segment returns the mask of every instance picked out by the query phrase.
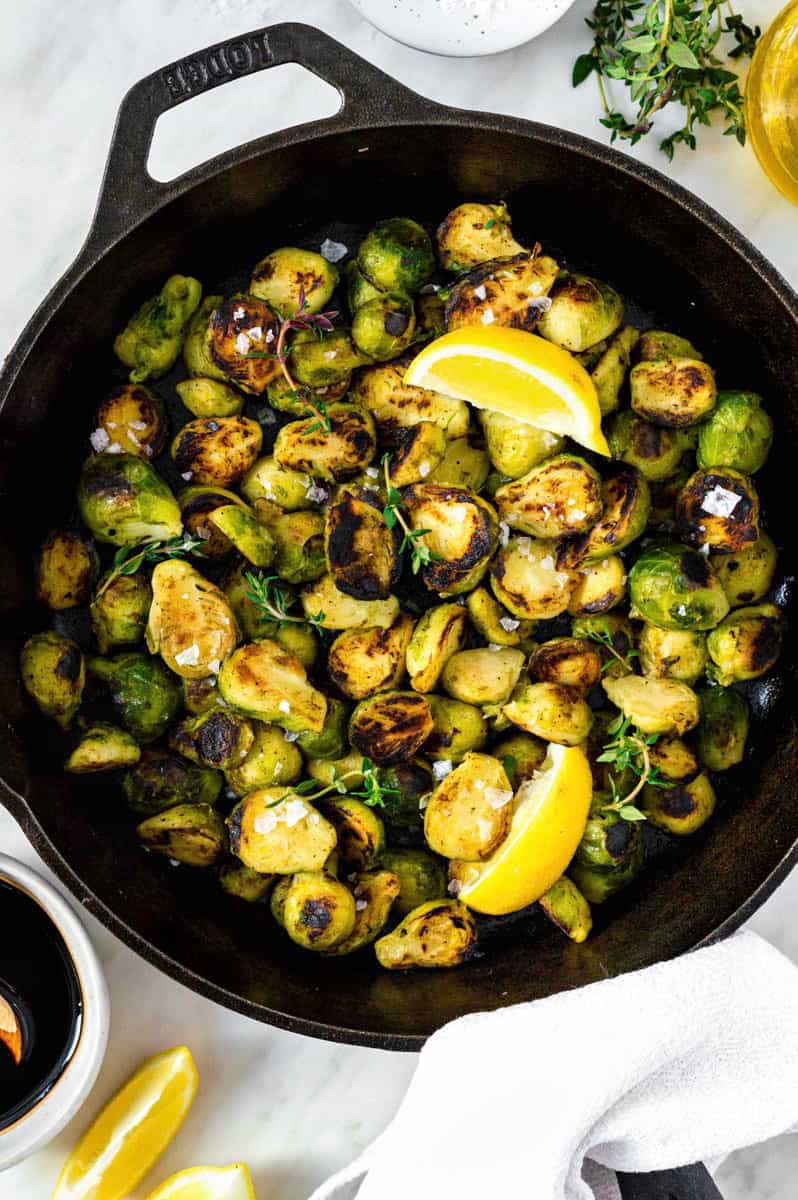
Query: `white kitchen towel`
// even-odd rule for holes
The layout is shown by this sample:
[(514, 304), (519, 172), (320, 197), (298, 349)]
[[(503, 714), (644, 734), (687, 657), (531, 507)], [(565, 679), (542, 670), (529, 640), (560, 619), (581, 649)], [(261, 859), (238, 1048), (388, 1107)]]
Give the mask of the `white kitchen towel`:
[(435, 1197), (511, 1200), (609, 1200), (618, 1193), (611, 1171), (647, 1171), (721, 1158), (732, 1151), (798, 1127), (798, 968), (757, 935), (745, 931), (721, 943), (653, 967), (539, 1001), (462, 1018), (441, 1029), (427, 1042), (403, 1103), (386, 1131), (354, 1162), (315, 1191), (310, 1200), (431, 1200)]

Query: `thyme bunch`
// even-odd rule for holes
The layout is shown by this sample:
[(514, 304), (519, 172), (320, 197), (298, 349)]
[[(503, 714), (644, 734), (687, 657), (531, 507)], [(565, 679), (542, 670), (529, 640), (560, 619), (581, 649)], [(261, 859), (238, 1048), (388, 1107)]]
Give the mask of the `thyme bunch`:
[[(397, 797), (401, 795), (400, 789), (385, 783), (379, 770), (369, 758), (363, 757), (359, 768), (339, 774), (335, 766), (332, 767), (332, 780), (330, 784), (317, 789), (317, 781), (310, 779), (302, 781), (287, 791), (277, 800), (270, 803), (267, 807), (275, 807), (293, 795), (298, 795), (312, 802), (317, 800), (333, 792), (360, 799), (370, 807), (384, 807), (386, 797)], [(356, 789), (349, 788), (346, 781), (356, 776), (362, 776), (361, 786)]]
[(260, 611), (280, 623), (307, 623), (315, 627), (319, 626), (326, 616), (323, 610), (308, 617), (289, 614), (288, 609), (294, 598), (292, 594), (284, 589), (280, 577), (276, 575), (266, 576), (260, 571), (246, 571), (243, 577), (248, 586), (247, 597)]
[(97, 599), (118, 577), (135, 574), (144, 563), (154, 563), (173, 558), (182, 558), (189, 554), (204, 557), (202, 549), (203, 540), (186, 533), (168, 540), (150, 539), (135, 546), (122, 546), (115, 553), (111, 570), (103, 581), (96, 594)]
[(663, 778), (658, 768), (652, 765), (649, 750), (658, 740), (659, 734), (644, 735), (627, 717), (620, 716), (607, 728), (612, 737), (604, 746), (602, 754), (598, 756), (596, 762), (612, 764), (618, 774), (628, 769), (638, 778), (636, 784), (627, 794), (621, 795), (611, 774), (609, 778), (612, 801), (601, 809), (616, 812), (625, 820), (634, 822), (647, 820), (645, 815), (633, 802), (646, 785), (670, 789), (671, 782)]

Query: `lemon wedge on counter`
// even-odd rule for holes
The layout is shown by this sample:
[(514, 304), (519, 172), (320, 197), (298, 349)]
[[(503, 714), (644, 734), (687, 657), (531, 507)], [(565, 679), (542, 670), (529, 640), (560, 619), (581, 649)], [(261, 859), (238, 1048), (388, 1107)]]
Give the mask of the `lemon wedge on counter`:
[(57, 1181), (52, 1200), (119, 1200), (129, 1194), (173, 1139), (187, 1114), (196, 1094), (198, 1083), (197, 1071), (190, 1050), (183, 1046), (162, 1052), (146, 1061), (104, 1108), (70, 1154)]
[(225, 1167), (199, 1166), (184, 1170), (170, 1177), (151, 1193), (147, 1200), (255, 1200), (255, 1195), (249, 1171), (244, 1163), (236, 1163)]
[(609, 457), (610, 452), (601, 427), (601, 415), (595, 387), (588, 373), (570, 353), (541, 337), (524, 331), (501, 326), (472, 327), (468, 326), (445, 334), (429, 343), (412, 361), (405, 374), (405, 384), (421, 387), (463, 400), (479, 408), (494, 411), (552, 433), (570, 437), (581, 445)]
[(471, 909), (488, 915), (500, 915), (515, 912), (538, 900), (563, 874), (579, 844), (586, 824), (592, 796), (592, 777), (587, 757), (581, 748), (550, 744), (547, 757), (536, 776), (523, 783), (516, 794), (510, 833), (491, 857), (481, 863), (460, 864), (454, 873), (461, 885), (458, 898)]

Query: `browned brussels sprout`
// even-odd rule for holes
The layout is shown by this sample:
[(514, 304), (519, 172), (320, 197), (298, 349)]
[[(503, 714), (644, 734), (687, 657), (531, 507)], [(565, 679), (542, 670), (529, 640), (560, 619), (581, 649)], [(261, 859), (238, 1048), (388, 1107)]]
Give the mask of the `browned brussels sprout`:
[(443, 864), (431, 854), (422, 849), (393, 849), (385, 852), (381, 857), (381, 864), (387, 870), (395, 874), (399, 882), (399, 893), (395, 900), (393, 907), (399, 917), (403, 917), (423, 903), (433, 900), (445, 899), (447, 894), (447, 885), (446, 874)]
[(466, 614), (461, 604), (453, 602), (429, 608), (417, 622), (406, 650), (406, 663), (411, 685), (418, 692), (426, 693), (433, 690), (448, 659), (462, 647), (465, 638)]
[(711, 553), (736, 553), (757, 541), (760, 535), (759, 524), (759, 499), (751, 480), (731, 468), (720, 470), (699, 470), (688, 479), (676, 501), (676, 520), (680, 540), (694, 547), (708, 547)]
[(319, 313), (324, 309), (338, 284), (339, 276), (337, 268), (320, 254), (306, 249), (289, 246), (279, 248), (266, 255), (254, 267), (249, 287), (249, 294), (262, 300), (284, 317), (296, 315), (300, 311), (309, 314)]
[(336, 845), (336, 830), (308, 801), (283, 787), (268, 787), (251, 792), (240, 801), (227, 819), (231, 852), (257, 872), (290, 875), (298, 871), (321, 871)]
[(714, 375), (711, 368), (702, 361), (687, 357), (670, 357), (639, 362), (630, 373), (631, 407), (638, 415), (655, 424), (676, 428), (692, 425), (706, 417), (715, 406), (717, 393)]
[(602, 672), (602, 662), (598, 647), (592, 641), (570, 637), (553, 638), (535, 648), (529, 660), (529, 673), (533, 680), (567, 685), (582, 693), (587, 693), (599, 682)]
[(432, 900), (421, 905), (409, 913), (395, 930), (378, 940), (375, 946), (378, 961), (385, 969), (404, 970), (416, 967), (435, 968), (455, 967), (465, 961), (475, 949), (477, 942), (477, 926), (469, 910), (457, 900)]
[(490, 472), (490, 461), (486, 450), (471, 435), (447, 440), (444, 456), (439, 464), (433, 468), (426, 477), (427, 482), (446, 487), (461, 487), (473, 492), (481, 492)]
[(275, 545), (275, 569), (280, 578), (294, 584), (311, 582), (320, 577), (326, 571), (326, 560), (324, 550), (324, 516), (319, 512), (300, 511), (281, 514), (268, 522), (268, 527)]
[(190, 680), (183, 678), (181, 682), (182, 686), (184, 705), (188, 712), (197, 715), (208, 711), (219, 703), (220, 699), (215, 676), (211, 675), (197, 680)]
[[(226, 377), (210, 356), (209, 349), (208, 326), (211, 315), (224, 298), (220, 295), (209, 295), (204, 298), (189, 321), (183, 348), (183, 359), (190, 377), (208, 378), (223, 381)], [(196, 413), (196, 415), (216, 415)]]
[(589, 706), (576, 690), (565, 685), (549, 682), (524, 684), (501, 711), (511, 722), (527, 732), (549, 741), (568, 746), (577, 745), (585, 740), (589, 734), (593, 719)]
[(265, 638), (236, 649), (223, 663), (218, 678), (218, 687), (224, 702), (246, 715), (294, 732), (322, 732), (327, 709), (327, 699), (308, 682), (306, 670), (298, 658), (275, 641)]
[(777, 561), (777, 549), (768, 534), (762, 533), (757, 541), (746, 546), (736, 553), (715, 555), (711, 557), (711, 564), (732, 608), (744, 604), (749, 605), (763, 598), (771, 588)]
[(723, 687), (737, 681), (759, 678), (774, 666), (780, 654), (783, 634), (783, 614), (776, 605), (766, 604), (735, 609), (707, 636), (707, 648), (711, 662), (707, 675)]
[(664, 426), (654, 424), (638, 416), (629, 409), (616, 414), (607, 433), (608, 442), (614, 458), (625, 462), (636, 469), (650, 482), (658, 482), (671, 477), (675, 474), (682, 457), (688, 447), (685, 434), (679, 429), (672, 430)]
[(117, 769), (133, 765), (139, 760), (141, 750), (130, 734), (106, 722), (96, 722), (82, 736), (78, 745), (69, 756), (64, 768), (67, 772), (81, 774)]
[(323, 727), (320, 732), (305, 731), (298, 734), (297, 745), (306, 758), (315, 759), (337, 760), (348, 750), (347, 729), (350, 706), (345, 702), (335, 697), (328, 697), (326, 714)]
[(187, 423), (177, 434), (172, 444), (171, 455), (182, 478), (193, 483), (228, 487), (240, 482), (255, 462), (261, 449), (262, 431), (259, 423), (242, 416), (196, 419)]
[(131, 575), (117, 575), (109, 580), (108, 576), (101, 579), (95, 596), (90, 605), (91, 625), (101, 654), (105, 655), (111, 650), (123, 645), (134, 644), (143, 640), (152, 598), (152, 590), (145, 576), (137, 572)]
[(701, 719), (695, 735), (695, 743), (699, 758), (703, 766), (712, 771), (724, 771), (740, 763), (743, 759), (749, 725), (749, 710), (745, 697), (732, 688), (715, 686), (702, 689), (698, 692), (701, 708)]
[(676, 543), (657, 543), (647, 547), (634, 562), (629, 575), (630, 597), (635, 615), (663, 629), (680, 630), (708, 630), (716, 626), (729, 610), (728, 600), (706, 556)]
[(630, 357), (638, 339), (638, 331), (629, 325), (618, 330), (589, 369), (596, 391), (602, 415), (612, 412), (618, 407), (620, 393), (630, 366)]
[(221, 858), (228, 846), (224, 821), (214, 809), (205, 804), (181, 804), (145, 819), (137, 828), (138, 837), (148, 851), (161, 854), (184, 865), (199, 867), (210, 867)]
[(177, 558), (157, 563), (152, 575), (153, 598), (146, 631), (147, 646), (151, 653), (159, 653), (171, 670), (182, 677), (198, 679), (217, 674), (222, 664), (240, 640), (239, 629), (225, 594), (188, 563)]
[(352, 744), (364, 755), (380, 766), (390, 766), (411, 758), (419, 749), (433, 731), (433, 719), (427, 699), (418, 693), (398, 691), (378, 694), (363, 700), (356, 706), (350, 721), (349, 734)]
[(524, 252), (512, 257), (481, 263), (458, 280), (451, 289), (445, 311), (447, 331), (467, 326), (482, 326), (494, 324), (530, 331), (535, 327), (544, 308), (541, 299), (548, 296), (560, 269), (553, 258)]
[(503, 414), (486, 410), (478, 410), (477, 416), (483, 431), (490, 461), (497, 472), (512, 479), (517, 479), (548, 458), (562, 449), (565, 440), (558, 435), (538, 429), (534, 426)]
[(577, 575), (578, 582), (571, 595), (567, 610), (570, 615), (578, 617), (602, 613), (620, 604), (625, 597), (627, 580), (626, 567), (620, 556), (612, 555), (607, 558), (580, 568)]
[(490, 557), (496, 545), (498, 526), (496, 515), (491, 506), (474, 493), (466, 489), (435, 484), (415, 484), (403, 490), (401, 498), (415, 530), (424, 531), (416, 540), (430, 551), (431, 560), (422, 566), (421, 575), (426, 586), (444, 597), (468, 591), (477, 584), (487, 569)]
[(353, 797), (339, 795), (327, 798), (321, 803), (325, 818), (335, 827), (341, 874), (346, 875), (366, 869), (379, 859), (385, 847), (385, 831), (383, 821), (374, 808)]
[(405, 384), (404, 377), (410, 358), (401, 358), (388, 364), (366, 368), (353, 377), (349, 398), (371, 413), (381, 438), (386, 441), (392, 440), (399, 429), (413, 426), (422, 421), (430, 422), (441, 428), (449, 438), (460, 438), (467, 434), (470, 427), (469, 409), (465, 401), (445, 396), (431, 390)]
[(328, 951), (350, 936), (355, 926), (356, 911), (353, 893), (325, 870), (299, 872), (293, 875), (290, 886), (286, 889), (282, 902), (282, 925), (291, 939), (306, 950)]
[(546, 916), (568, 937), (577, 944), (585, 942), (592, 928), (592, 917), (589, 904), (577, 887), (571, 880), (563, 876), (540, 898), (539, 904)]
[(264, 898), (270, 890), (274, 882), (275, 877), (270, 874), (263, 874), (253, 870), (237, 860), (231, 859), (223, 863), (219, 871), (219, 884), (223, 891), (232, 896), (250, 903), (256, 903)]
[(595, 806), (595, 801), (600, 798), (594, 795), (594, 811), (588, 819), (582, 840), (568, 869), (569, 875), (586, 899), (592, 904), (600, 903), (630, 883), (641, 868), (643, 860), (642, 834), (639, 825), (628, 822), (612, 811), (603, 811)]
[(699, 720), (700, 708), (697, 696), (688, 685), (675, 679), (646, 677), (634, 675), (628, 675), (618, 678), (604, 679), (602, 685), (609, 698), (643, 734), (682, 734), (696, 726)]
[(90, 457), (83, 465), (77, 498), (81, 518), (98, 541), (119, 546), (131, 545), (148, 540), (168, 540), (179, 535), (183, 529), (179, 507), (170, 489), (149, 463), (133, 455), (115, 454)]
[(396, 689), (401, 682), (405, 669), (405, 656), (413, 629), (413, 621), (409, 615), (401, 613), (388, 629), (372, 628), (354, 629), (342, 632), (331, 645), (328, 658), (329, 675), (345, 695), (355, 700), (361, 700), (378, 692)]
[(325, 525), (325, 550), (330, 572), (337, 588), (342, 592), (357, 599), (367, 601), (387, 599), (399, 576), (401, 566), (397, 550), (397, 540), (384, 521), (381, 507), (346, 492), (341, 499), (327, 510)]
[(514, 617), (496, 601), (486, 588), (478, 587), (466, 596), (466, 607), (471, 623), (479, 634), (491, 645), (509, 646), (514, 647), (529, 640), (534, 628), (533, 622), (520, 620)]
[(584, 460), (573, 454), (560, 454), (543, 462), (525, 475), (499, 488), (495, 495), (495, 502), (501, 519), (513, 529), (542, 538), (552, 538), (585, 532), (602, 517), (603, 507), (601, 481), (596, 471)]
[(288, 423), (280, 430), (274, 443), (274, 456), (279, 466), (333, 481), (349, 478), (368, 466), (376, 453), (376, 438), (373, 420), (368, 413), (349, 403), (336, 403), (328, 408), (329, 431), (320, 428), (319, 420), (313, 417)]
[(673, 783), (682, 783), (695, 777), (700, 771), (698, 759), (684, 741), (675, 737), (659, 737), (649, 748), (648, 752), (651, 767), (657, 771), (660, 778)]
[(228, 786), (238, 797), (260, 788), (295, 783), (300, 777), (303, 765), (301, 753), (295, 743), (287, 741), (283, 731), (276, 727), (254, 722), (254, 740), (245, 758), (225, 770), (225, 778)]
[(384, 600), (359, 600), (347, 595), (338, 589), (331, 574), (327, 573), (303, 589), (301, 598), (303, 609), (307, 617), (313, 619), (315, 624), (324, 629), (342, 630), (366, 627), (388, 628), (399, 614), (400, 606), (395, 596), (391, 595)]
[(442, 429), (429, 421), (421, 421), (416, 425), (402, 428), (397, 431), (395, 445), (390, 461), (390, 479), (392, 486), (399, 488), (422, 481), (428, 478), (442, 462), (447, 449), (447, 439)]
[(93, 547), (77, 534), (67, 530), (54, 530), (48, 534), (37, 555), (35, 567), (35, 581), (38, 598), (53, 611), (61, 611), (85, 604), (89, 598), (98, 567), (97, 555)]
[(572, 636), (586, 639), (598, 644), (603, 661), (602, 675), (606, 677), (615, 677), (629, 673), (633, 670), (634, 630), (628, 617), (614, 613), (599, 613), (581, 615), (572, 621)]
[(147, 388), (141, 384), (125, 384), (111, 392), (99, 405), (96, 416), (96, 427), (91, 436), (92, 447), (97, 452), (122, 452), (147, 459), (157, 456), (165, 444), (168, 428), (165, 410), (161, 401)]
[(493, 755), (501, 761), (512, 787), (517, 790), (520, 784), (532, 778), (540, 769), (547, 753), (547, 742), (528, 733), (514, 732), (494, 745), (492, 751)]
[(508, 699), (519, 679), (525, 662), (524, 651), (508, 647), (489, 647), (456, 652), (446, 663), (441, 678), (443, 688), (453, 698), (473, 705), (500, 704)]
[(411, 293), (418, 290), (430, 277), (434, 269), (434, 258), (431, 240), (421, 225), (409, 218), (396, 217), (381, 221), (372, 229), (360, 245), (357, 255), (357, 266), (365, 278), (382, 291)]
[(394, 292), (389, 292), (380, 295), (362, 304), (356, 311), (353, 317), (351, 330), (352, 340), (358, 349), (366, 358), (380, 362), (395, 358), (413, 342), (416, 329), (416, 321), (413, 303), (409, 296)]
[(650, 490), (644, 477), (632, 467), (623, 465), (602, 483), (603, 516), (588, 532), (562, 541), (556, 557), (560, 569), (572, 569), (594, 563), (617, 553), (629, 545), (644, 532), (650, 509)]
[(127, 804), (133, 811), (143, 815), (152, 815), (181, 804), (214, 805), (221, 790), (223, 779), (219, 772), (201, 766), (162, 750), (145, 749), (136, 765), (127, 771), (121, 783)]
[(516, 619), (525, 620), (549, 619), (565, 611), (577, 579), (575, 571), (558, 567), (556, 560), (557, 549), (555, 543), (527, 536), (511, 537), (495, 556), (491, 565), (491, 587), (496, 597)]
[(706, 636), (702, 632), (688, 629), (680, 630), (663, 629), (646, 621), (640, 632), (638, 642), (640, 667), (643, 674), (657, 678), (673, 678), (691, 685), (703, 674), (707, 661)]
[(216, 560), (228, 556), (233, 550), (232, 543), (210, 519), (214, 511), (230, 503), (235, 494), (223, 488), (217, 488), (207, 485), (197, 485), (184, 488), (178, 494), (177, 500), (180, 507), (184, 531), (203, 542), (201, 549), (203, 557)]
[(147, 744), (155, 741), (165, 733), (180, 708), (182, 697), (178, 679), (157, 659), (140, 652), (128, 651), (109, 659), (96, 657), (88, 661), (89, 672), (107, 685), (114, 706), (122, 722), (140, 744)]
[(689, 835), (701, 827), (711, 816), (715, 809), (716, 799), (713, 787), (706, 774), (699, 774), (689, 781), (666, 788), (645, 785), (642, 794), (641, 807), (650, 824), (676, 835)]
[(702, 360), (703, 356), (687, 339), (669, 332), (657, 330), (648, 330), (641, 334), (635, 350), (635, 362), (663, 359), (684, 358)]
[(63, 635), (54, 631), (35, 634), (26, 641), (22, 649), (20, 663), (22, 680), (26, 690), (43, 714), (52, 718), (65, 728), (70, 724), (80, 705), (85, 681), (85, 670), (83, 656), (77, 644)]
[(228, 380), (244, 391), (258, 395), (262, 394), (270, 382), (281, 374), (282, 368), (274, 352), (279, 331), (278, 318), (269, 305), (255, 297), (238, 296), (223, 300), (210, 314), (206, 330), (206, 353), (214, 367)]
[(446, 858), (471, 862), (487, 859), (508, 835), (512, 819), (513, 791), (501, 762), (491, 754), (469, 753), (437, 786), (425, 810), (424, 831), (429, 848)]
[(438, 258), (444, 269), (457, 273), (492, 259), (507, 257), (520, 253), (524, 249), (512, 236), (510, 215), (505, 203), (489, 204), (472, 202), (459, 205), (448, 213), (436, 231), (436, 239)]
[(170, 747), (185, 757), (209, 767), (225, 770), (239, 766), (247, 756), (254, 742), (254, 733), (252, 725), (246, 718), (226, 707), (215, 707), (206, 712), (187, 718), (171, 731), (169, 742)]
[(133, 383), (161, 376), (173, 366), (179, 354), (189, 321), (200, 303), (202, 292), (201, 284), (196, 279), (173, 274), (164, 284), (159, 294), (145, 301), (114, 341), (114, 350), (117, 356), (130, 370), (130, 378)]
[(368, 361), (356, 347), (348, 330), (339, 327), (321, 334), (311, 331), (301, 332), (294, 337), (288, 359), (288, 364), (291, 376), (301, 387), (316, 391), (327, 388), (338, 390), (349, 378), (353, 370)]
[(246, 397), (218, 379), (210, 378), (192, 378), (176, 383), (175, 388), (184, 406), (197, 418), (228, 417), (238, 415), (243, 409)]
[(487, 726), (484, 715), (479, 707), (456, 699), (430, 694), (427, 698), (433, 718), (434, 728), (423, 747), (425, 755), (444, 764), (461, 761), (468, 752), (482, 749), (487, 739)]
[(355, 904), (355, 926), (348, 936), (334, 945), (327, 953), (338, 956), (352, 953), (372, 943), (382, 931), (387, 923), (393, 905), (399, 894), (400, 884), (397, 875), (389, 869), (377, 869), (358, 874), (352, 881), (352, 888)]
[(231, 503), (215, 507), (208, 516), (208, 522), (227, 539), (238, 552), (250, 563), (259, 568), (267, 568), (272, 564), (276, 551), (275, 541), (271, 532), (253, 514), (238, 503)]
[(242, 480), (240, 489), (244, 497), (254, 505), (261, 500), (269, 501), (285, 511), (289, 512), (311, 508), (314, 483), (310, 474), (296, 471), (280, 466), (272, 456), (266, 456), (257, 460)]
[(580, 352), (611, 336), (622, 324), (624, 308), (622, 299), (609, 285), (583, 275), (574, 274), (566, 276), (556, 284), (551, 293), (552, 305), (542, 316), (537, 329), (543, 337), (572, 352)]

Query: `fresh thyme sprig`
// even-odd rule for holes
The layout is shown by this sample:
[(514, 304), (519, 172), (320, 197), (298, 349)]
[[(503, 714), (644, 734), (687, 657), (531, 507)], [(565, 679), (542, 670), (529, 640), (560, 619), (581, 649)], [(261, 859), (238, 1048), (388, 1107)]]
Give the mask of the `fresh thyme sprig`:
[(583, 635), (587, 639), (597, 643), (604, 647), (612, 657), (603, 663), (601, 669), (603, 675), (613, 664), (613, 660), (620, 662), (628, 672), (633, 672), (633, 665), (631, 659), (638, 657), (638, 651), (632, 648), (628, 649), (625, 655), (616, 649), (611, 636), (608, 630), (591, 629)]
[[(310, 801), (315, 801), (333, 792), (358, 798), (371, 807), (384, 807), (386, 797), (397, 797), (401, 795), (400, 789), (385, 783), (382, 779), (379, 770), (369, 758), (363, 757), (359, 768), (339, 774), (333, 765), (331, 783), (316, 790), (317, 781), (310, 779), (300, 782), (287, 791), (278, 799), (270, 803), (267, 807), (275, 807), (293, 795), (299, 795)], [(346, 781), (356, 776), (362, 776), (360, 788), (354, 789), (348, 787)]]
[(188, 554), (192, 554), (203, 557), (204, 553), (202, 549), (203, 540), (186, 533), (168, 540), (150, 539), (135, 546), (122, 546), (115, 553), (111, 570), (103, 581), (96, 594), (97, 599), (120, 576), (132, 575), (146, 563), (156, 562), (172, 558), (181, 558)]
[(627, 717), (620, 716), (607, 728), (613, 739), (604, 745), (602, 754), (597, 757), (597, 762), (611, 764), (618, 775), (628, 769), (638, 777), (634, 788), (625, 795), (620, 795), (612, 775), (608, 778), (613, 801), (602, 807), (602, 811), (615, 811), (625, 820), (634, 822), (646, 820), (646, 816), (633, 802), (646, 785), (669, 788), (673, 785), (661, 776), (658, 768), (652, 765), (649, 750), (658, 740), (659, 734), (644, 735)]
[[(610, 132), (610, 142), (622, 137), (635, 144), (652, 129), (656, 113), (675, 103), (686, 109), (682, 126), (660, 141), (659, 147), (671, 160), (677, 143), (696, 149), (696, 126), (709, 126), (713, 115), (720, 113), (725, 124), (724, 134), (744, 145), (746, 136), (744, 106), (739, 77), (726, 61), (752, 55), (762, 30), (750, 26), (732, 10), (730, 0), (703, 0), (700, 4), (687, 0), (598, 0), (588, 25), (595, 39), (591, 51), (576, 58), (572, 78), (575, 87), (595, 72), (604, 115), (600, 121)], [(631, 121), (611, 105), (604, 79), (620, 82), (629, 90), (629, 98), (636, 111)], [(717, 52), (723, 38), (734, 40), (723, 59)], [(724, 22), (724, 6), (729, 10)]]
[(413, 574), (417, 574), (422, 566), (434, 561), (441, 561), (442, 556), (432, 551), (420, 539), (431, 530), (427, 529), (411, 529), (402, 511), (402, 500), (400, 492), (391, 483), (389, 469), (391, 454), (384, 453), (381, 460), (383, 466), (386, 495), (386, 505), (383, 510), (383, 520), (390, 531), (398, 524), (404, 533), (399, 549), (401, 555), (408, 547), (411, 551), (411, 567)]
[(290, 615), (287, 610), (294, 597), (283, 589), (280, 576), (266, 576), (260, 571), (246, 571), (243, 577), (248, 586), (247, 597), (253, 604), (270, 617), (281, 623), (308, 623), (315, 627), (320, 625), (325, 617), (324, 610), (309, 616)]

